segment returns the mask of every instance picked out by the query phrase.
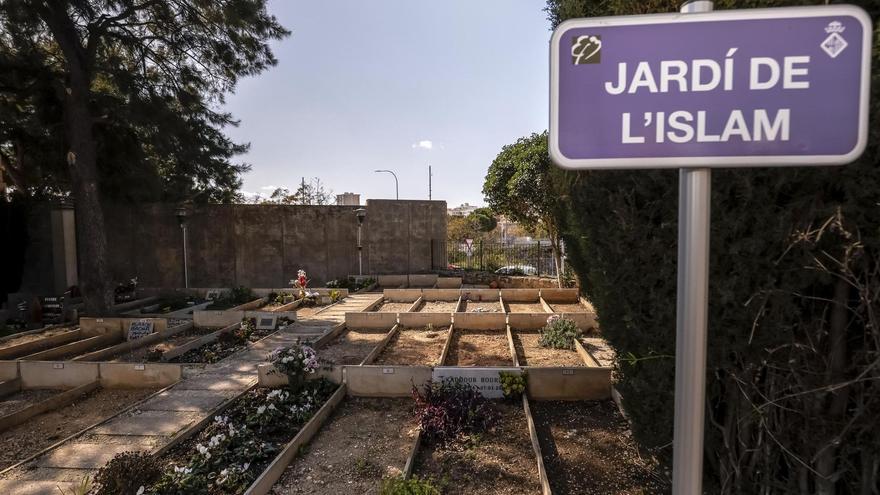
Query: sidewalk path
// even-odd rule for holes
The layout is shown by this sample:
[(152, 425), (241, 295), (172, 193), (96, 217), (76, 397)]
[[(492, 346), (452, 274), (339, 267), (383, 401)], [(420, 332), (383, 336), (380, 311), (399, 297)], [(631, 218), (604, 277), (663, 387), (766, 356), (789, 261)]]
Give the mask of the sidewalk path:
[(9, 471), (0, 477), (0, 495), (60, 495), (59, 487), (67, 492), (86, 475), (92, 475), (118, 453), (126, 451), (141, 451), (154, 453), (170, 442), (186, 428), (206, 418), (213, 409), (257, 382), (257, 367), (271, 350), (294, 342), (302, 337), (318, 337), (344, 321), (345, 312), (362, 311), (382, 294), (369, 293), (351, 295), (340, 302), (306, 317), (260, 341), (250, 345), (248, 349), (195, 372), (173, 386), (121, 415), (79, 434), (33, 460)]

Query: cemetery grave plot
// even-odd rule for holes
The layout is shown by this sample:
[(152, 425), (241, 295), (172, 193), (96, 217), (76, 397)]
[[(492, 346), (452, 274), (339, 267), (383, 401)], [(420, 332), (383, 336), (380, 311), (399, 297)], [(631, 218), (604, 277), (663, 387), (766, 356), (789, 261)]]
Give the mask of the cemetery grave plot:
[(116, 345), (122, 342), (123, 338), (118, 331), (114, 331), (101, 334), (88, 336), (80, 334), (77, 339), (60, 344), (51, 346), (25, 355), (15, 356), (14, 359), (47, 361), (45, 360), (62, 361), (69, 360), (79, 356)]
[(616, 358), (616, 355), (614, 351), (610, 346), (605, 339), (598, 337), (585, 337), (580, 339), (584, 347), (602, 367), (613, 367)]
[(319, 350), (318, 355), (322, 364), (335, 365), (359, 365), (388, 333), (389, 329), (361, 329), (351, 328), (345, 330), (343, 334)]
[(408, 312), (411, 307), (413, 306), (414, 302), (395, 302), (387, 300), (384, 300), (381, 305), (380, 305), (372, 311), (379, 312), (392, 312), (397, 313), (404, 312)]
[(657, 493), (668, 493), (671, 487), (655, 472), (653, 464), (641, 457), (628, 429), (628, 425), (612, 401), (585, 401), (545, 402), (531, 401), (531, 407), (553, 495), (595, 494), (599, 495)]
[(84, 338), (79, 330), (78, 326), (72, 326), (47, 330), (32, 334), (15, 337), (4, 341), (0, 341), (0, 359), (17, 359), (34, 353), (43, 351), (79, 340)]
[[(163, 487), (163, 493), (207, 493), (240, 494), (246, 491), (251, 482), (257, 478), (312, 417), (337, 390), (339, 386), (323, 379), (307, 381), (300, 391), (287, 387), (273, 388), (255, 388), (240, 395), (221, 413), (216, 415), (191, 437), (176, 444), (158, 458), (161, 466), (166, 466), (166, 472), (173, 472), (174, 467), (203, 466), (188, 483), (187, 492), (182, 485), (173, 482)], [(226, 474), (221, 471), (230, 468), (234, 463), (239, 471), (223, 485), (221, 491), (207, 491), (208, 477), (215, 479)], [(211, 438), (220, 435), (224, 438), (216, 443), (211, 443)], [(153, 487), (148, 487), (147, 493), (153, 493)], [(208, 459), (200, 450), (211, 455)], [(291, 406), (298, 412), (292, 414)]]
[(404, 328), (399, 330), (383, 350), (373, 364), (404, 365), (438, 365), (449, 332), (448, 328)]
[(161, 362), (163, 354), (187, 344), (204, 336), (215, 332), (221, 329), (220, 327), (194, 327), (173, 335), (156, 344), (144, 346), (128, 351), (122, 352), (108, 360), (111, 362), (129, 362), (133, 363), (152, 362)]
[(492, 401), (500, 413), (500, 418), (494, 427), (480, 435), (456, 440), (443, 446), (433, 445), (422, 445), (417, 453), (414, 474), (422, 478), (429, 477), (443, 484), (442, 492), (447, 495), (491, 493), (497, 495), (540, 494), (541, 490), (534, 450), (532, 446), (522, 402), (518, 401)]
[(417, 310), (418, 312), (433, 313), (452, 313), (456, 311), (458, 305), (458, 301), (424, 301)]
[(0, 443), (3, 447), (0, 451), (0, 469), (5, 469), (33, 455), (67, 437), (99, 422), (125, 409), (156, 391), (151, 389), (108, 389), (98, 388), (68, 405), (31, 418), (26, 422), (0, 433)]
[(542, 347), (539, 342), (541, 335), (538, 331), (523, 331), (513, 330), (512, 337), (520, 366), (563, 367), (585, 367), (586, 363), (581, 355), (576, 350), (561, 349)]
[(254, 326), (246, 326), (242, 325), (219, 335), (216, 341), (203, 345), (167, 361), (173, 363), (183, 363), (190, 364), (203, 363), (208, 364), (215, 363), (231, 355), (248, 348), (248, 344), (258, 341), (275, 332), (275, 329), (258, 329)]
[(512, 366), (513, 364), (506, 333), (500, 330), (470, 330), (454, 329), (450, 350), (445, 365), (450, 366), (483, 366), (487, 367), (500, 366)]
[(286, 470), (271, 492), (276, 495), (297, 494), (329, 495), (379, 493), (382, 478), (401, 476), (417, 430), (417, 423), (412, 413), (412, 400), (406, 399), (348, 398), (341, 403), (312, 441)]
[(78, 325), (67, 325), (69, 326), (57, 327), (25, 335), (17, 335), (13, 334), (4, 340), (0, 340), (0, 350), (19, 345), (39, 340), (48, 337), (56, 336), (63, 333), (78, 329)]
[(551, 307), (555, 313), (582, 313), (589, 312), (589, 309), (584, 305), (580, 303), (554, 303), (548, 301), (548, 303)]
[(491, 313), (503, 313), (504, 311), (500, 301), (477, 301), (463, 300), (458, 312), (463, 312), (480, 313), (484, 312)]
[(0, 399), (0, 417), (13, 413), (48, 399), (63, 391), (61, 390), (29, 389), (27, 390), (22, 390), (6, 396)]
[(161, 295), (159, 300), (146, 306), (142, 307), (133, 313), (148, 314), (165, 314), (172, 313), (187, 309), (191, 309), (208, 301), (203, 298), (194, 296), (189, 296), (182, 294)]
[(518, 302), (507, 302), (508, 309), (512, 313), (545, 313), (546, 311), (543, 305), (539, 302), (528, 303)]

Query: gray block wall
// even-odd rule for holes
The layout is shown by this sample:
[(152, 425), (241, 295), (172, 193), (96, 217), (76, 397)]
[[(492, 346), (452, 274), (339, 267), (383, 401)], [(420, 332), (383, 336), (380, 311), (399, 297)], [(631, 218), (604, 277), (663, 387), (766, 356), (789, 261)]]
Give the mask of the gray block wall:
[[(302, 269), (306, 270), (314, 286), (330, 280), (357, 273), (357, 222), (353, 206), (237, 205), (197, 205), (192, 207), (187, 218), (187, 244), (190, 287), (227, 287), (241, 285), (252, 287), (284, 287)], [(445, 268), (446, 206), (445, 201), (367, 200), (362, 240), (365, 274), (421, 273)], [(137, 206), (114, 206), (106, 210), (111, 268), (115, 281), (124, 281), (137, 276), (142, 287), (183, 287), (183, 246), (182, 233), (174, 213), (176, 205), (152, 204)]]

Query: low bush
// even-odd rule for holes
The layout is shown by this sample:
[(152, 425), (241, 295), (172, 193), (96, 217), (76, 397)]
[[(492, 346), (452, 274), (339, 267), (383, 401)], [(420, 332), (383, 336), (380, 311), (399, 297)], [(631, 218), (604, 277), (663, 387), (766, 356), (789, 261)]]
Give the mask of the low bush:
[(582, 332), (572, 320), (571, 320), (554, 315), (548, 318), (546, 326), (542, 329), (539, 341), (539, 345), (549, 348), (575, 350), (575, 340), (581, 336)]
[(420, 426), (423, 439), (429, 442), (443, 443), (457, 439), (463, 435), (481, 433), (494, 425), (499, 415), (490, 402), (486, 399), (472, 386), (463, 382), (451, 380), (445, 380), (441, 382), (428, 382), (421, 391), (416, 387), (412, 387), (412, 395), (416, 403), (416, 413)]
[(277, 372), (285, 374), (293, 380), (301, 380), (305, 375), (314, 373), (319, 366), (316, 352), (311, 346), (298, 342), (291, 346), (279, 348), (273, 351), (267, 356), (267, 360), (272, 364)]
[(100, 495), (134, 494), (143, 486), (147, 486), (158, 480), (162, 473), (162, 469), (157, 458), (142, 452), (123, 452), (113, 457), (106, 465), (99, 469), (95, 476), (93, 494)]
[(406, 479), (396, 477), (383, 479), (380, 491), (380, 495), (440, 495), (442, 492), (440, 486), (436, 485), (432, 479), (421, 479), (417, 477), (413, 477)]
[(526, 388), (527, 378), (525, 372), (519, 373), (502, 372), (498, 373), (500, 381), (505, 398), (517, 398), (522, 395)]

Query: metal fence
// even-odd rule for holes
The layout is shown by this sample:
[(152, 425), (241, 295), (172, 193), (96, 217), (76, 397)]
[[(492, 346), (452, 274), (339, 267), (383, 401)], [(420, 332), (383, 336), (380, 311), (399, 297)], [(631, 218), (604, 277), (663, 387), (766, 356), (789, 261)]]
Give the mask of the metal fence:
[(518, 268), (524, 274), (556, 277), (556, 270), (553, 258), (551, 245), (539, 242), (508, 244), (497, 242), (484, 242), (477, 239), (469, 243), (452, 241), (447, 242), (447, 263), (449, 269), (454, 269), (488, 271), (495, 271), (504, 267)]

